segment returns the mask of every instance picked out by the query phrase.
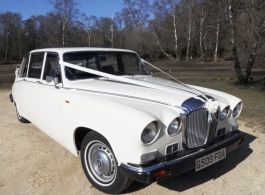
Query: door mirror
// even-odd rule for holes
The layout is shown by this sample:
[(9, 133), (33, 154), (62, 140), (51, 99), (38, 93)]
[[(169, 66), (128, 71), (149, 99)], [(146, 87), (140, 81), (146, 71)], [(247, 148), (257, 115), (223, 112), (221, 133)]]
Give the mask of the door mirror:
[(15, 73), (16, 77), (18, 77), (20, 69), (20, 65), (19, 63), (16, 67)]
[(53, 76), (46, 76), (46, 82), (49, 83), (54, 82), (55, 89), (56, 88), (60, 88), (57, 86), (59, 82), (58, 83), (58, 78)]
[(46, 76), (46, 82), (48, 83), (52, 83), (50, 82), (54, 81), (54, 76)]

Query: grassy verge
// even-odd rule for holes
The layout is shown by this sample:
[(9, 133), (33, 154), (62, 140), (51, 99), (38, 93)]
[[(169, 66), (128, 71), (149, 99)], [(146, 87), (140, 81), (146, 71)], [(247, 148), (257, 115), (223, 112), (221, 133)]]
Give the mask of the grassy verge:
[(190, 80), (185, 82), (188, 84), (196, 85), (213, 89), (225, 92), (233, 95), (238, 97), (243, 100), (243, 110), (239, 118), (247, 122), (247, 126), (253, 127), (254, 132), (256, 130), (262, 131), (260, 132), (265, 133), (265, 91), (261, 91), (258, 89), (263, 88), (261, 84), (239, 85), (234, 82), (220, 81), (214, 80), (216, 81), (203, 81), (195, 80), (197, 81)]

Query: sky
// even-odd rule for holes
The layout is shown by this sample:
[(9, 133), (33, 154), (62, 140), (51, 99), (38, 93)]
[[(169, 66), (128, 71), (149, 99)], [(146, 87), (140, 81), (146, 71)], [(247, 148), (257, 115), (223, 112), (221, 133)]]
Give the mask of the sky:
[[(29, 18), (33, 15), (44, 15), (49, 12), (53, 10), (53, 6), (46, 0), (0, 0), (0, 13), (3, 13), (9, 11), (15, 13), (21, 13), (23, 20), (25, 20)], [(78, 8), (80, 12), (80, 13), (84, 13), (89, 16), (92, 15), (99, 17), (112, 17), (112, 14), (121, 11), (124, 5), (123, 0), (77, 0), (77, 2), (79, 2)]]

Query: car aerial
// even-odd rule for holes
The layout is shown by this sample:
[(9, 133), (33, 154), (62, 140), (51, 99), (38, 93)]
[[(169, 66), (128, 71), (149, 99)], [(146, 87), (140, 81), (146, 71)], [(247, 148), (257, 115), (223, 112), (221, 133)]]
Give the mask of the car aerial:
[[(171, 177), (193, 169), (199, 171), (225, 158), (227, 153), (238, 147), (244, 140), (244, 133), (238, 130), (237, 119), (241, 112), (243, 105), (242, 100), (229, 94), (214, 90), (185, 84), (144, 60), (140, 58), (138, 54), (130, 50), (107, 48), (50, 48), (33, 50), (23, 58), (21, 65), (17, 67), (15, 79), (10, 97), (16, 108), (18, 120), (23, 123), (31, 122), (40, 129), (76, 156), (80, 156), (83, 169), (88, 179), (93, 186), (106, 193), (118, 193), (126, 189), (134, 180), (145, 183), (150, 183)], [(169, 79), (157, 78), (149, 71), (148, 66), (165, 74)]]

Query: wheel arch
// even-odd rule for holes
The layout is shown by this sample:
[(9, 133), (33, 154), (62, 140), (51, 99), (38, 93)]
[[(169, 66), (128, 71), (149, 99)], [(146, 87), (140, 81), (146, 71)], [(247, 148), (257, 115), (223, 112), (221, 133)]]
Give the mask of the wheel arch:
[(81, 150), (81, 146), (82, 142), (86, 135), (92, 131), (95, 131), (91, 129), (86, 127), (80, 127), (76, 128), (76, 129), (74, 133), (74, 139), (76, 148), (78, 152)]

